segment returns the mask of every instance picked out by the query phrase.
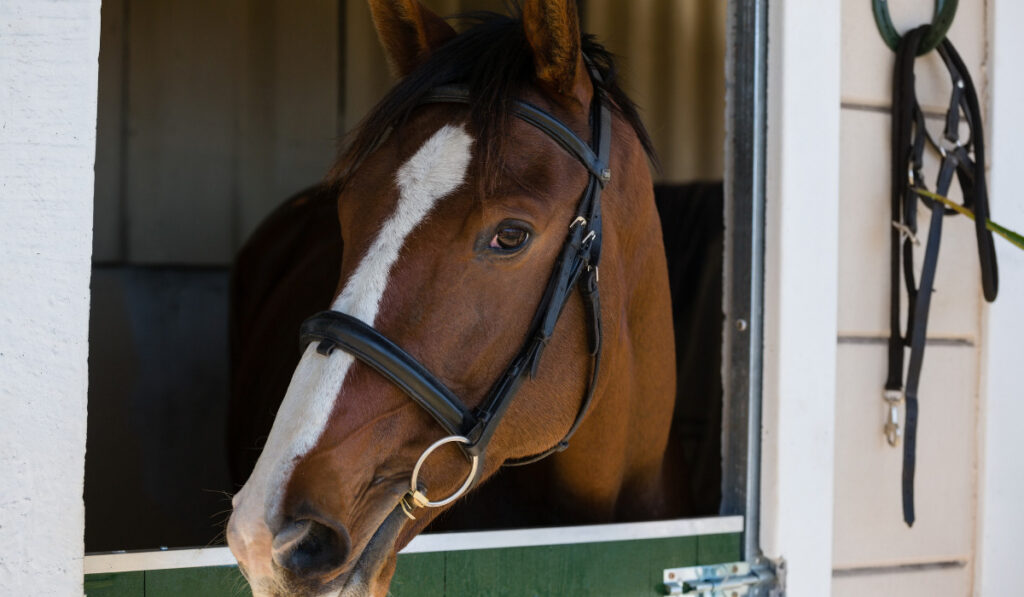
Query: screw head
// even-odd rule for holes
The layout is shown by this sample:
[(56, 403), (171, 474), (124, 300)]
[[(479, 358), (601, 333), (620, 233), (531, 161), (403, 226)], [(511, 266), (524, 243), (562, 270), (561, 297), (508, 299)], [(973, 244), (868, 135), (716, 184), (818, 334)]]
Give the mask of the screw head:
[(736, 320), (735, 325), (736, 329), (741, 332), (746, 331), (748, 327), (748, 322), (744, 319), (740, 318)]

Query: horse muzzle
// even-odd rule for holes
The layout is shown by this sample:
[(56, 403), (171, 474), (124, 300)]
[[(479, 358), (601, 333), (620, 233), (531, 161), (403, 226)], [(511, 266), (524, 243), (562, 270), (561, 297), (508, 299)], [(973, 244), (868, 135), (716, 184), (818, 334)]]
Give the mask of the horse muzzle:
[(291, 584), (303, 586), (320, 586), (332, 580), (340, 575), (351, 551), (351, 541), (347, 529), (342, 525), (328, 521), (307, 518), (288, 522), (274, 534), (271, 546), (271, 557), (274, 566)]
[(256, 529), (244, 528), (234, 516), (229, 524), (228, 542), (256, 597), (318, 597), (322, 595), (345, 597), (368, 597), (386, 594), (395, 559), (395, 543), (407, 518), (401, 507), (396, 504), (384, 517), (360, 551), (355, 551), (360, 543), (353, 540), (348, 530), (343, 524), (307, 511), (300, 516), (289, 519), (271, 529), (261, 523)]

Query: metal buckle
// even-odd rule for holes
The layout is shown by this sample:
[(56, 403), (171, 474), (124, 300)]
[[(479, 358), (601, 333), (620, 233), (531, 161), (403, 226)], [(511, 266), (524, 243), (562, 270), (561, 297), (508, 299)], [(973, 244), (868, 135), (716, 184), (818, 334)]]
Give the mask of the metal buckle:
[(471, 470), (460, 488), (451, 495), (441, 500), (431, 501), (418, 487), (418, 478), (422, 466), (431, 453), (441, 446), (449, 443), (472, 444), (470, 440), (464, 436), (447, 436), (433, 443), (422, 453), (413, 469), (410, 484), (410, 489), (401, 500), (400, 504), (406, 516), (415, 521), (412, 509), (428, 507), (440, 507), (448, 504), (460, 497), (468, 490), (475, 480), (479, 462), (479, 456), (475, 454), (469, 457), (471, 464)]
[(569, 230), (572, 231), (577, 225), (581, 225), (586, 226), (587, 224), (587, 219), (582, 216), (577, 216), (569, 226)]
[(753, 570), (749, 562), (729, 563), (666, 569), (663, 570), (663, 585), (667, 594), (700, 597), (738, 597), (749, 595), (753, 587), (765, 580), (768, 575)]
[(942, 158), (946, 158), (951, 155), (955, 155), (958, 150), (963, 147), (959, 137), (953, 138), (944, 135), (940, 140), (938, 146), (939, 151)]
[(899, 420), (899, 406), (903, 401), (905, 393), (901, 390), (884, 390), (883, 397), (889, 408), (888, 415), (883, 430), (889, 445), (894, 447), (898, 445), (902, 432)]
[(901, 237), (905, 238), (909, 238), (915, 246), (920, 246), (921, 242), (910, 228), (906, 225), (901, 222), (893, 221), (891, 223), (893, 227), (897, 229), (901, 233)]

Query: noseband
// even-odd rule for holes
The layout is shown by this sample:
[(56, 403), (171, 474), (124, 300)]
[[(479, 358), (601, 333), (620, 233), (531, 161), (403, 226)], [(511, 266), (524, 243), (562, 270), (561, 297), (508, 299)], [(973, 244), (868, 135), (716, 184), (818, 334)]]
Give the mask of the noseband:
[[(600, 199), (603, 186), (612, 178), (609, 166), (611, 131), (611, 114), (597, 84), (601, 79), (592, 67), (591, 76), (595, 84), (591, 111), (592, 143), (588, 144), (554, 116), (525, 101), (515, 100), (513, 114), (546, 134), (588, 168), (589, 180), (578, 204), (574, 219), (567, 223), (567, 236), (529, 328), (525, 343), (491, 388), (479, 406), (470, 408), (416, 359), (370, 325), (350, 315), (336, 311), (325, 311), (308, 318), (300, 328), (300, 344), (303, 349), (311, 342), (318, 342), (317, 352), (326, 356), (336, 349), (341, 349), (369, 366), (397, 386), (432, 416), (449, 434), (423, 451), (414, 468), (410, 489), (401, 504), (409, 517), (413, 507), (439, 507), (454, 501), (475, 483), (482, 469), (480, 462), (500, 421), (523, 382), (536, 376), (541, 355), (575, 287), (579, 288), (585, 308), (591, 364), (591, 375), (575, 420), (560, 442), (535, 456), (505, 461), (505, 466), (531, 464), (565, 448), (589, 410), (595, 389), (601, 354), (601, 332), (598, 273), (602, 237)], [(430, 501), (418, 485), (418, 476), (423, 464), (432, 452), (446, 443), (456, 443), (471, 462), (471, 471), (459, 489), (444, 500)], [(420, 103), (470, 103), (469, 88), (454, 85), (433, 88)]]

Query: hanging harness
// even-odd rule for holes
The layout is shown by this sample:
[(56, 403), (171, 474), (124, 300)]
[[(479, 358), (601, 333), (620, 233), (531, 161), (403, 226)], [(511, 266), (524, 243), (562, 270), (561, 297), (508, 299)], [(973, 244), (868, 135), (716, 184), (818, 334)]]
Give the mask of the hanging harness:
[[(897, 445), (901, 432), (898, 423), (898, 403), (905, 401), (905, 419), (902, 484), (903, 515), (908, 527), (914, 523), (914, 484), (918, 406), (918, 390), (927, 336), (927, 319), (934, 282), (944, 216), (957, 213), (939, 202), (917, 194), (914, 189), (927, 190), (922, 173), (924, 146), (930, 145), (941, 157), (935, 193), (947, 197), (954, 175), (962, 191), (964, 208), (973, 209), (984, 297), (989, 303), (996, 298), (998, 283), (996, 257), (991, 233), (986, 228), (989, 212), (985, 173), (985, 150), (983, 129), (977, 93), (964, 63), (947, 37), (936, 47), (952, 79), (952, 91), (942, 136), (937, 142), (926, 131), (924, 114), (917, 100), (913, 68), (916, 54), (927, 45), (922, 42), (932, 26), (924, 25), (904, 35), (898, 44), (893, 85), (892, 117), (891, 242), (890, 336), (888, 346), (888, 372), (884, 394), (890, 413), (885, 429), (889, 444)], [(915, 284), (913, 250), (918, 243), (918, 199), (930, 210), (928, 235), (920, 277)], [(901, 268), (908, 298), (907, 327), (903, 335), (900, 305)], [(909, 363), (904, 383), (904, 347), (910, 347)], [(969, 132), (965, 141), (960, 138), (960, 124), (965, 124)]]

